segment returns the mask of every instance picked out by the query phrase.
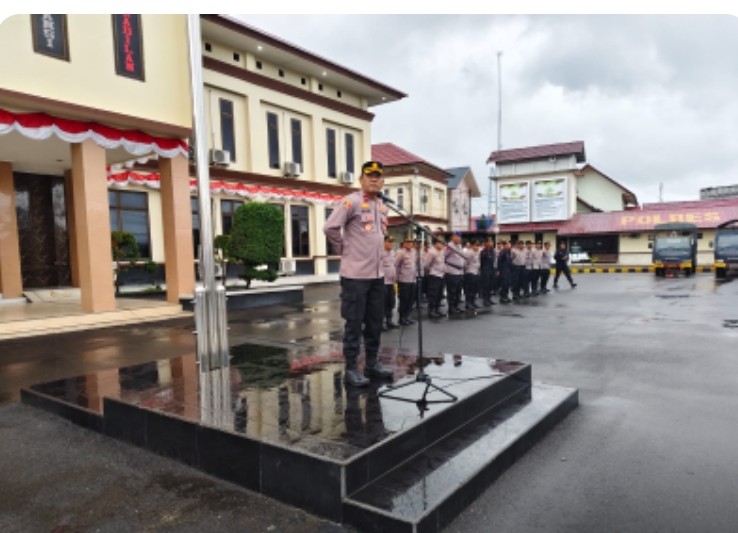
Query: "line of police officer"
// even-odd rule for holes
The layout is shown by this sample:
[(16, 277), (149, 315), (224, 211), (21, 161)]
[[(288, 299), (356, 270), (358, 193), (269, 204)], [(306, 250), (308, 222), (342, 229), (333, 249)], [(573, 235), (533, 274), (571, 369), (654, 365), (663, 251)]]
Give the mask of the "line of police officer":
[[(423, 293), (427, 295), (429, 318), (441, 318), (447, 315), (440, 310), (445, 288), (448, 316), (478, 309), (477, 298), (481, 299), (483, 307), (495, 305), (492, 296), (497, 294), (500, 303), (506, 304), (520, 299), (549, 293), (548, 282), (550, 275), (552, 256), (549, 243), (527, 241), (522, 242), (499, 241), (496, 246), (490, 238), (482, 247), (477, 240), (462, 246), (460, 233), (454, 233), (447, 245), (439, 239), (431, 246), (421, 251)], [(399, 327), (393, 320), (397, 294), (399, 298), (399, 325), (406, 326), (414, 324), (409, 315), (414, 306), (417, 275), (416, 256), (419, 246), (410, 238), (406, 238), (398, 252), (393, 251), (394, 239), (388, 236), (385, 240), (385, 250), (382, 261), (385, 283), (385, 303), (383, 329), (387, 330)], [(461, 296), (463, 290), (465, 311), (461, 307)], [(573, 281), (567, 276), (574, 287)]]

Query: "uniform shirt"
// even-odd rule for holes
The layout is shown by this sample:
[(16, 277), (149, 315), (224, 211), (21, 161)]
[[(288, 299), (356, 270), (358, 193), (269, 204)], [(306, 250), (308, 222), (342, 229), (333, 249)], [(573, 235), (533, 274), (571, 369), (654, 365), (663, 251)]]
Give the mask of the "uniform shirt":
[(379, 199), (372, 199), (360, 190), (344, 197), (325, 222), (324, 232), (337, 253), (341, 255), (340, 275), (347, 278), (358, 279), (374, 279), (383, 277), (382, 264), (382, 255), (387, 224), (387, 209)]
[(382, 267), (384, 274), (385, 285), (390, 285), (394, 284), (397, 280), (397, 276), (395, 266), (395, 254), (394, 250), (384, 250), (382, 257)]
[(521, 250), (517, 248), (510, 248), (510, 252), (512, 260), (512, 265), (518, 267), (524, 267), (526, 258), (525, 257), (525, 250)]
[(464, 274), (479, 275), (481, 262), (479, 250), (475, 251), (470, 246), (465, 252), (465, 259)]
[(445, 272), (445, 257), (443, 253), (432, 247), (428, 252), (424, 264), (425, 270), (429, 276), (439, 277), (443, 277)]
[(543, 250), (535, 248), (531, 252), (533, 265), (533, 269), (538, 270), (542, 269), (543, 265), (542, 260)]
[(527, 270), (532, 270), (536, 268), (534, 265), (534, 254), (533, 256), (534, 249), (530, 248), (532, 249), (525, 248), (524, 252), (525, 254), (525, 265)]
[(447, 244), (442, 253), (443, 253), (445, 260), (445, 273), (452, 275), (463, 275), (465, 262), (462, 247), (451, 242)]
[(397, 280), (401, 283), (414, 283), (416, 280), (416, 251), (401, 249), (395, 256), (394, 267), (395, 265)]
[(546, 250), (545, 247), (542, 251), (541, 268), (546, 269), (550, 269), (551, 261), (551, 254), (550, 250)]

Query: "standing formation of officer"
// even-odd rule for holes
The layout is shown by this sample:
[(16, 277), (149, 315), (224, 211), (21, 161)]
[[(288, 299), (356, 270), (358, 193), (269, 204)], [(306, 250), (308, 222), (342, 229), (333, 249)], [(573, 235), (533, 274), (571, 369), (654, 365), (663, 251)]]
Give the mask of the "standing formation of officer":
[(387, 331), (399, 327), (393, 321), (394, 310), (396, 305), (395, 283), (397, 282), (397, 275), (395, 265), (394, 238), (388, 235), (384, 238), (384, 252), (382, 258), (382, 267), (384, 275), (384, 310), (385, 316), (383, 330)]
[(408, 237), (403, 241), (402, 248), (396, 255), (394, 265), (398, 284), (399, 302), (399, 323), (403, 326), (408, 326), (414, 324), (414, 321), (410, 319), (410, 313), (413, 307), (413, 302), (416, 296), (416, 284), (417, 278), (416, 257), (417, 251), (415, 247), (415, 243), (412, 238)]
[(460, 232), (455, 232), (452, 236), (450, 241), (443, 250), (445, 262), (445, 274), (446, 294), (449, 314), (456, 314), (464, 312), (460, 308), (461, 295), (465, 262), (463, 249), (461, 245), (461, 236)]

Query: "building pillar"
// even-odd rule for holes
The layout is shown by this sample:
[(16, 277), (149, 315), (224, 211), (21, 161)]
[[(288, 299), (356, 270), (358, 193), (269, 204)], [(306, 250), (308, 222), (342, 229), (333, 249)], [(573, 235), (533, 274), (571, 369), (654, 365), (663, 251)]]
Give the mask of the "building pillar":
[(111, 243), (111, 233), (106, 171), (105, 150), (89, 139), (80, 143), (71, 143), (72, 173), (73, 231), (76, 237), (76, 251), (83, 312), (96, 312), (116, 310)]
[(193, 296), (195, 284), (194, 263), (194, 255), (188, 161), (184, 156), (179, 155), (170, 159), (160, 158), (159, 163), (161, 200), (162, 204), (162, 220), (164, 232), (165, 264), (167, 295), (167, 301), (171, 303), (179, 303), (181, 296)]
[(22, 296), (22, 281), (20, 252), (12, 165), (7, 162), (0, 162), (0, 288), (3, 298), (17, 298)]

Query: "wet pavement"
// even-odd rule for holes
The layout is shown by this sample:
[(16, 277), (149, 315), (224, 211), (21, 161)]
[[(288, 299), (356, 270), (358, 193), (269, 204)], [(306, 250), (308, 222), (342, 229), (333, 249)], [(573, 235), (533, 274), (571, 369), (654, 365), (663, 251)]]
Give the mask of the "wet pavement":
[[(658, 279), (648, 274), (610, 274), (606, 276), (579, 276), (576, 290), (566, 288), (513, 305), (495, 305), (490, 312), (466, 319), (424, 322), (424, 347), (437, 353), (464, 353), (520, 360), (533, 364), (534, 380), (579, 388), (581, 406), (476, 500), (447, 531), (536, 531), (733, 531), (738, 520), (735, 496), (738, 492), (738, 327), (738, 281), (716, 283), (712, 274), (700, 274), (691, 278)], [(0, 529), (11, 531), (49, 530), (59, 525), (73, 530), (208, 529), (214, 516), (223, 517), (217, 529), (227, 531), (319, 531), (348, 530), (206, 476), (175, 463), (74, 427), (45, 413), (18, 404), (0, 407), (0, 478), (4, 495), (12, 489), (19, 497), (0, 499)], [(158, 360), (191, 356), (195, 348), (191, 323), (174, 322), (0, 343), (0, 398), (7, 402), (23, 386)], [(336, 305), (338, 290), (334, 285), (306, 295), (305, 308), (291, 306), (230, 315), (230, 337), (232, 345), (251, 343), (290, 349), (317, 347), (340, 339), (341, 322)], [(417, 349), (416, 326), (384, 334), (383, 347), (399, 351)], [(70, 492), (61, 499), (50, 496)]]

